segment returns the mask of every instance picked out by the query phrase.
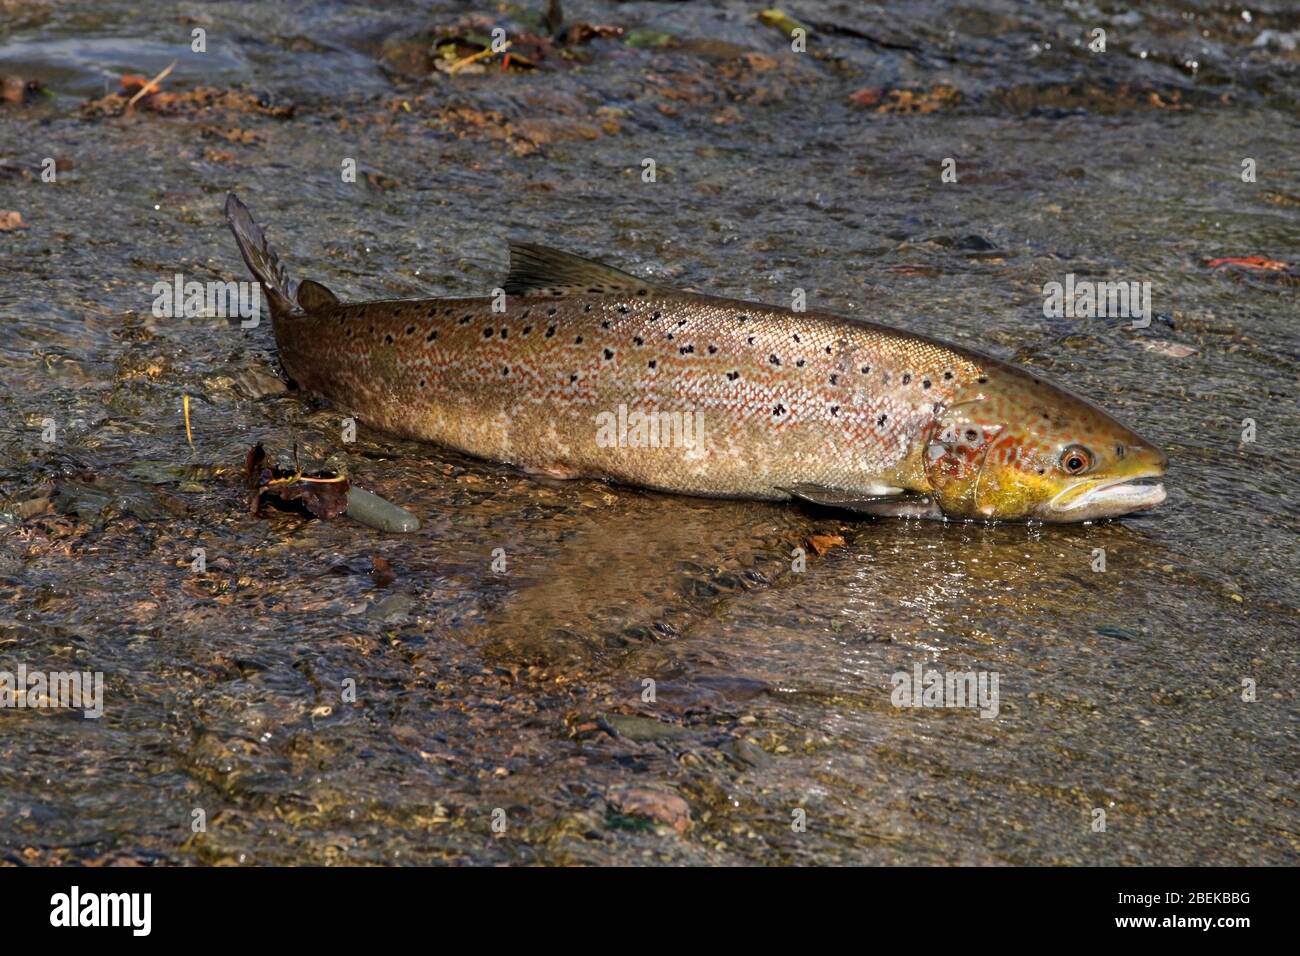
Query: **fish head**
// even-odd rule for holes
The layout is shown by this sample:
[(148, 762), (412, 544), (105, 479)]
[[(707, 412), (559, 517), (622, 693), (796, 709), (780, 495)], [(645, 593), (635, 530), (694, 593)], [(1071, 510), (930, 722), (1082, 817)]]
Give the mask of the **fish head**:
[(1167, 457), (1162, 451), (1094, 405), (1042, 379), (1008, 366), (988, 367), (940, 410), (923, 438), (922, 464), (937, 505), (948, 516), (988, 520), (1035, 520), (1047, 522), (1078, 522), (1114, 517), (1151, 508), (1166, 499), (1164, 488), (1157, 480), (1167, 469)]

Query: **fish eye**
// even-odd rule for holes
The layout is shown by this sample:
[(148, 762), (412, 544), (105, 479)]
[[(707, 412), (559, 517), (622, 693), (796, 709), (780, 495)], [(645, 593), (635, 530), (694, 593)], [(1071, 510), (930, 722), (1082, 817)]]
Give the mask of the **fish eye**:
[(1073, 445), (1066, 448), (1061, 457), (1061, 466), (1068, 474), (1080, 474), (1086, 471), (1091, 467), (1092, 461), (1091, 453), (1081, 445)]

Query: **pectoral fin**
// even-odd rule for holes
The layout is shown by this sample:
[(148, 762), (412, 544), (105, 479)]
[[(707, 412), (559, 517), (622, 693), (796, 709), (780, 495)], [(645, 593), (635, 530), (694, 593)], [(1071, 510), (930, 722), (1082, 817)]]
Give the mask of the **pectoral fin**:
[(839, 489), (813, 484), (798, 484), (781, 490), (800, 500), (825, 507), (882, 517), (941, 517), (942, 513), (929, 496), (886, 485), (881, 485), (867, 492)]

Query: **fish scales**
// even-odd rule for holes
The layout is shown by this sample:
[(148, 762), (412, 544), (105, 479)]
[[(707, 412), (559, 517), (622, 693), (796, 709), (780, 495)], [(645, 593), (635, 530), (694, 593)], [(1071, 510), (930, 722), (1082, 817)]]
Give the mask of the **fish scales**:
[[(695, 294), (507, 299), (505, 312), (493, 312), (490, 297), (344, 305), (276, 324), (277, 344), (288, 376), (384, 430), (551, 475), (601, 477), (683, 493), (785, 499), (789, 485), (809, 482), (854, 490), (875, 484), (862, 476), (892, 476), (902, 464), (916, 435), (984, 367), (959, 351), (920, 337), (816, 312), (803, 313)], [(619, 409), (646, 412), (698, 413), (704, 430), (698, 448), (599, 447), (596, 416)]]

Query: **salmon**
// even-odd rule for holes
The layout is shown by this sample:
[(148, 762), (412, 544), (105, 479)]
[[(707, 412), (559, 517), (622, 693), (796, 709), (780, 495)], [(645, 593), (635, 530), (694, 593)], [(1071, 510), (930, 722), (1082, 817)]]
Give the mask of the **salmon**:
[(243, 204), (232, 193), (225, 210), (244, 260), (264, 290), (282, 368), (291, 381), (377, 429), (552, 477), (598, 479), (679, 494), (807, 502), (878, 516), (1069, 522), (1111, 517), (1151, 508), (1164, 500), (1165, 454), (1098, 407), (1034, 374), (987, 355), (916, 333), (840, 316), (676, 290), (584, 258), (525, 241), (510, 243), (510, 271), (495, 295), (344, 303), (319, 281), (291, 279)]

